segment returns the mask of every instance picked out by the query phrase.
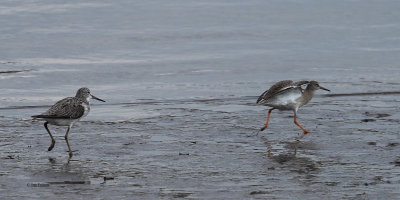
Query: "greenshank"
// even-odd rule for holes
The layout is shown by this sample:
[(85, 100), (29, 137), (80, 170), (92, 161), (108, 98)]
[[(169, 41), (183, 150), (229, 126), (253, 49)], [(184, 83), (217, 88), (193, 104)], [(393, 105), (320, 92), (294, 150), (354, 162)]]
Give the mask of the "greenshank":
[(85, 87), (78, 89), (75, 97), (68, 97), (61, 100), (56, 103), (48, 110), (40, 115), (35, 115), (31, 117), (35, 118), (44, 119), (45, 121), (44, 126), (51, 138), (51, 144), (47, 151), (52, 151), (55, 144), (55, 140), (48, 127), (48, 124), (59, 126), (68, 126), (65, 136), (66, 143), (68, 147), (70, 159), (73, 155), (68, 139), (68, 134), (74, 123), (78, 121), (84, 117), (87, 116), (90, 110), (90, 106), (89, 102), (91, 98), (100, 101), (105, 102), (105, 101), (96, 97), (91, 94), (89, 89)]

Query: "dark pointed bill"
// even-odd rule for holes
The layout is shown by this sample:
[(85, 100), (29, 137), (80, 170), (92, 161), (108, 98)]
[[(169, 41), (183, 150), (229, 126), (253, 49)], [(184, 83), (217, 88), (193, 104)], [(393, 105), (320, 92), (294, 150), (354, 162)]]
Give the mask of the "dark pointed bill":
[(331, 91), (330, 90), (321, 86), (319, 86), (319, 88), (327, 91)]
[(105, 101), (101, 99), (96, 97), (93, 95), (91, 95), (92, 98), (99, 101), (105, 102)]

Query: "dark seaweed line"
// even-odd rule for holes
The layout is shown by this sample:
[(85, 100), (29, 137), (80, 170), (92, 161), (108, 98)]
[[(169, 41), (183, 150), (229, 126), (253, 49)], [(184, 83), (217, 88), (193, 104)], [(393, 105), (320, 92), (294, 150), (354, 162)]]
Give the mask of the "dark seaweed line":
[(35, 71), (32, 69), (28, 69), (26, 70), (14, 70), (4, 71), (0, 71), (0, 74), (15, 73), (28, 72)]
[(39, 108), (48, 108), (52, 105), (39, 105), (37, 106), (14, 106), (4, 107), (0, 107), (0, 110), (9, 110), (20, 109), (24, 109)]
[[(119, 106), (117, 105), (124, 106), (145, 105), (169, 104), (184, 103), (205, 102), (214, 102), (218, 101), (220, 102), (232, 100), (241, 100), (254, 99), (257, 97), (248, 96), (246, 97), (228, 98), (208, 99), (186, 99), (166, 100), (151, 100), (136, 102), (131, 102), (111, 103), (107, 103), (97, 104), (94, 106)], [(49, 108), (53, 105), (37, 105), (35, 106), (18, 106), (0, 107), (0, 110), (5, 110), (24, 109), (45, 108)]]
[[(238, 101), (252, 101), (255, 105), (255, 101), (259, 96), (244, 96), (242, 97), (223, 98), (201, 99), (177, 99), (173, 100), (169, 99), (165, 100), (150, 100), (135, 102), (108, 103), (101, 104), (97, 104), (94, 106), (125, 106), (146, 105), (169, 104), (177, 104), (202, 102), (203, 103), (215, 102)], [(343, 93), (331, 94), (315, 95), (321, 97), (337, 97), (356, 96), (360, 96), (383, 95), (400, 95), (400, 91), (389, 91), (385, 92), (377, 92), (355, 93)], [(38, 105), (36, 106), (18, 106), (0, 107), (0, 110), (27, 109), (42, 108), (48, 108), (52, 105)]]
[(385, 92), (372, 92), (354, 93), (346, 93), (328, 94), (320, 95), (318, 96), (325, 97), (333, 97), (356, 96), (364, 96), (381, 95), (399, 95), (400, 93), (400, 91), (387, 91)]

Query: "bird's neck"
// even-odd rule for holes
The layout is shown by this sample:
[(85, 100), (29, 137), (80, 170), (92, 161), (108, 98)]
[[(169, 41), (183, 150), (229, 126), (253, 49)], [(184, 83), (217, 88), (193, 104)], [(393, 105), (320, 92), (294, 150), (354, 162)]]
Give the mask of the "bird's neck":
[(85, 104), (89, 104), (90, 102), (91, 97), (90, 99), (90, 97), (84, 98), (86, 97), (74, 97), (76, 98), (85, 103)]
[(315, 90), (311, 89), (312, 88), (307, 87), (304, 92), (303, 95), (304, 100), (304, 104), (307, 104), (312, 98), (314, 94)]

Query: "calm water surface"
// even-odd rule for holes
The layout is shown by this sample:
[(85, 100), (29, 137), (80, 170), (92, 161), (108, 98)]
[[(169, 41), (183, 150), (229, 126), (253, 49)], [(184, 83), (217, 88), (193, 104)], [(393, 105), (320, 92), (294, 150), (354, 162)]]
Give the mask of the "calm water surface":
[[(100, 199), (171, 199), (176, 198), (199, 199), (395, 199), (400, 197), (400, 137), (398, 129), (400, 120), (399, 94), (326, 96), (323, 90), (306, 106), (300, 109), (298, 121), (312, 133), (297, 143), (295, 139), (301, 131), (293, 122), (291, 112), (274, 111), (268, 129), (256, 136), (257, 131), (266, 120), (266, 107), (254, 105), (256, 98), (274, 82), (285, 79), (301, 80), (308, 79), (317, 80), (334, 93), (399, 92), (400, 62), (400, 1), (319, 1), (315, 0), (267, 1), (77, 1), (72, 2), (22, 0), (0, 2), (0, 175), (0, 199), (75, 199), (79, 198)], [(50, 126), (56, 137), (56, 147), (50, 152), (46, 151), (51, 141), (41, 121), (32, 120), (30, 116), (44, 111), (59, 99), (73, 95), (82, 86), (90, 87), (93, 94), (107, 102), (93, 102), (91, 114), (73, 127), (69, 138), (75, 156), (69, 162), (64, 136), (65, 128)]]

